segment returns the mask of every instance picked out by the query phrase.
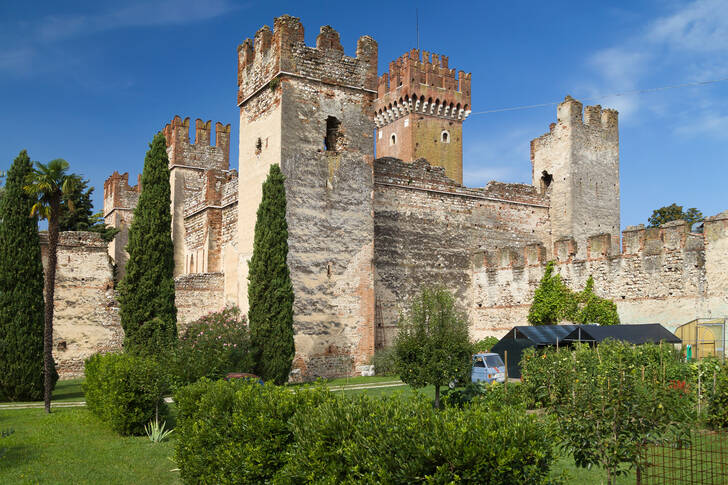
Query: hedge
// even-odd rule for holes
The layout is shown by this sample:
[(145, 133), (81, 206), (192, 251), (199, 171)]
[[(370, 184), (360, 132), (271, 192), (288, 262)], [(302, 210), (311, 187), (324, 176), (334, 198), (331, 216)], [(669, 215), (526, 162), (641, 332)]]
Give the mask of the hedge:
[(102, 420), (110, 425), (113, 430), (123, 435), (144, 435), (144, 428), (158, 413), (160, 420), (164, 418), (167, 410), (163, 398), (167, 385), (164, 369), (155, 359), (124, 353), (111, 353), (107, 354), (96, 354), (85, 361), (85, 381), (83, 385), (87, 408)]
[(449, 483), (453, 481), (498, 484), (525, 483), (548, 483), (550, 469), (555, 458), (553, 428), (547, 420), (525, 415), (521, 410), (508, 407), (493, 411), (487, 403), (476, 400), (469, 404), (440, 411), (434, 410), (431, 402), (422, 396), (374, 398), (365, 396), (349, 399), (320, 388), (291, 389), (247, 382), (214, 382), (204, 379), (178, 391), (175, 398), (178, 405), (175, 459), (185, 483), (278, 483), (409, 483), (418, 482)]

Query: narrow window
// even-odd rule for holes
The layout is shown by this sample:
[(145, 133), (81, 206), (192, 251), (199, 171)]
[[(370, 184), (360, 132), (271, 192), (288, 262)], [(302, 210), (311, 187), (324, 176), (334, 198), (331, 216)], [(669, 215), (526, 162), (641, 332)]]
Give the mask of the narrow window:
[(392, 134), (390, 140), (390, 145), (395, 145), (396, 143), (396, 135), (394, 134)]
[(448, 131), (443, 131), (441, 134), (441, 142), (445, 143), (449, 143), (450, 141), (450, 139)]
[(553, 176), (551, 174), (544, 170), (543, 172), (542, 170), (541, 185), (542, 191), (545, 191), (549, 187), (553, 180)]
[(260, 154), (262, 150), (262, 140), (260, 137), (256, 139), (255, 150), (256, 155)]
[(336, 117), (329, 116), (326, 121), (326, 135), (324, 141), (326, 151), (337, 151), (340, 135), (340, 122)]

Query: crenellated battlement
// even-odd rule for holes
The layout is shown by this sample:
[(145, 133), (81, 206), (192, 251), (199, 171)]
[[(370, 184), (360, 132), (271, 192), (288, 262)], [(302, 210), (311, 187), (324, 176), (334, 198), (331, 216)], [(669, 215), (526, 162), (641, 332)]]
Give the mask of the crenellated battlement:
[(471, 91), (471, 74), (463, 71), (457, 71), (448, 67), (449, 60), (446, 56), (413, 49), (390, 63), (389, 72), (381, 75), (378, 80), (378, 98), (375, 103), (375, 119), (377, 127), (381, 127), (411, 113), (416, 113), (448, 119), (462, 121), (466, 119), (470, 113)]
[(304, 29), (299, 18), (287, 15), (275, 18), (273, 31), (266, 25), (257, 31), (253, 39), (246, 39), (238, 48), (238, 105), (242, 104), (250, 97), (266, 86), (275, 87), (271, 82), (280, 76), (300, 77), (336, 85), (375, 92), (377, 87), (377, 63), (378, 49), (377, 44), (370, 36), (363, 36), (358, 39), (355, 58), (345, 55), (338, 32), (329, 26), (322, 26), (314, 47), (306, 46), (304, 40)]
[(175, 116), (162, 130), (166, 140), (170, 167), (181, 166), (210, 169), (229, 170), (230, 124), (224, 125), (218, 121), (215, 125), (215, 145), (211, 145), (211, 120), (205, 121), (196, 118), (195, 125), (195, 132), (194, 143), (190, 139), (190, 117), (183, 119), (179, 116)]
[(595, 131), (601, 132), (604, 136), (611, 137), (618, 137), (618, 112), (613, 109), (603, 108), (599, 105), (589, 106), (584, 107), (582, 103), (568, 95), (567, 95), (562, 103), (559, 104), (557, 110), (557, 123), (552, 123), (549, 127), (549, 132), (531, 141), (532, 151), (539, 148), (539, 145), (548, 143), (553, 136), (560, 136), (559, 131), (576, 128), (586, 128)]
[(120, 209), (133, 210), (136, 206), (141, 190), (141, 175), (138, 176), (137, 185), (130, 186), (128, 182), (129, 176), (128, 172), (123, 174), (114, 171), (114, 173), (104, 181), (104, 207), (103, 212), (105, 217), (113, 211)]
[[(611, 234), (605, 233), (589, 236), (586, 240), (586, 259), (578, 259), (579, 249), (577, 241), (571, 237), (559, 238), (553, 242), (553, 260), (558, 264), (579, 264), (602, 260), (606, 261), (624, 258), (664, 256), (677, 252), (699, 252), (705, 250), (706, 240), (704, 234), (689, 232), (689, 225), (683, 220), (666, 223), (656, 228), (646, 228), (642, 225), (628, 227), (622, 233), (622, 252), (614, 246)], [(546, 247), (542, 244), (530, 244), (523, 246), (508, 246), (489, 251), (475, 251), (475, 254), (482, 254), (482, 265), (492, 269), (518, 268), (525, 266), (546, 266)], [(706, 234), (715, 233), (713, 226), (721, 228), (727, 226), (728, 216), (721, 218), (716, 216), (706, 220)], [(725, 235), (719, 237), (728, 239), (728, 230)], [(476, 257), (476, 261), (481, 261), (480, 257)]]

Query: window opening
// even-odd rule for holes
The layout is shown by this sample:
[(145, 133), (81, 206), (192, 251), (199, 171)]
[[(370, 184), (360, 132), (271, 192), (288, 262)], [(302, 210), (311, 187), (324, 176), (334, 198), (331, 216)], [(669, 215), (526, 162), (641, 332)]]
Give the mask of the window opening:
[(450, 141), (449, 133), (447, 131), (443, 131), (441, 135), (441, 141), (444, 143), (449, 143)]
[(543, 189), (547, 189), (549, 187), (553, 180), (553, 176), (546, 171), (544, 170), (542, 173), (541, 182), (542, 180), (542, 185)]
[(262, 150), (262, 140), (260, 137), (256, 139), (255, 150), (256, 155), (260, 154)]
[(336, 118), (332, 116), (328, 116), (326, 122), (326, 135), (324, 139), (324, 143), (326, 151), (337, 151), (337, 145), (339, 141), (340, 135), (340, 121)]
[(396, 143), (396, 135), (394, 134), (392, 134), (390, 140), (390, 145), (395, 145)]

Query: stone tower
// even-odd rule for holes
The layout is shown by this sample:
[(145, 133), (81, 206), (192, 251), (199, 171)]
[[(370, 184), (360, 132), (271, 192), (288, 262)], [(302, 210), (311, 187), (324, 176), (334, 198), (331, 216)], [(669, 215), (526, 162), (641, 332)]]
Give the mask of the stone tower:
[[(188, 254), (185, 242), (185, 209), (205, 187), (205, 182), (211, 175), (229, 173), (229, 152), (230, 126), (218, 122), (215, 126), (215, 144), (211, 146), (211, 121), (205, 122), (198, 118), (195, 123), (195, 141), (191, 142), (189, 134), (189, 118), (182, 119), (177, 115), (165, 126), (163, 133), (166, 139), (169, 162), (172, 209), (172, 236), (174, 244), (175, 276), (190, 272), (190, 258), (193, 258), (193, 266), (200, 266), (204, 272), (219, 271), (219, 249), (209, 244), (195, 255)], [(215, 226), (208, 221), (208, 226)]]
[(448, 57), (413, 49), (390, 64), (389, 73), (382, 74), (378, 83), (378, 98), (375, 103), (375, 119), (377, 128), (376, 143), (376, 157), (395, 157), (407, 162), (424, 157), (433, 165), (445, 167), (447, 177), (462, 185), (462, 123), (470, 113), (471, 87), (471, 74), (459, 71), (456, 79), (456, 70), (448, 68)]
[(549, 216), (551, 227), (551, 243), (549, 251), (553, 250), (555, 242), (569, 239), (570, 253), (580, 259), (587, 256), (587, 238), (599, 234), (608, 234), (610, 238), (610, 254), (619, 253), (620, 237), (619, 155), (618, 116), (617, 110), (603, 109), (599, 106), (588, 106), (582, 110), (582, 103), (568, 96), (557, 109), (557, 123), (552, 123), (549, 132), (531, 141), (532, 184), (550, 196)]
[(289, 265), (295, 295), (294, 314), (296, 357), (294, 367), (309, 376), (346, 374), (366, 362), (374, 347), (373, 234), (373, 118), (377, 79), (377, 43), (367, 35), (358, 39), (355, 58), (345, 54), (337, 32), (328, 26), (321, 27), (315, 47), (305, 46), (303, 27), (299, 19), (286, 15), (275, 19), (273, 32), (267, 25), (239, 46), (238, 104), (240, 108), (239, 169), (239, 249), (238, 280), (240, 284), (239, 302), (243, 312), (248, 309), (247, 286), (248, 262), (252, 255), (256, 214), (261, 198), (261, 187), (272, 164), (279, 164), (286, 178)]
[(119, 174), (116, 170), (104, 183), (104, 207), (103, 212), (105, 224), (120, 230), (108, 246), (108, 252), (116, 266), (116, 280), (120, 281), (125, 273), (125, 267), (128, 257), (125, 248), (128, 242), (130, 225), (133, 219), (133, 212), (136, 207), (141, 191), (141, 175), (138, 176), (137, 186), (129, 186), (129, 173)]

